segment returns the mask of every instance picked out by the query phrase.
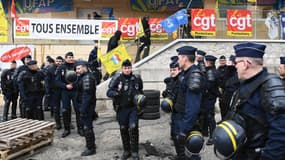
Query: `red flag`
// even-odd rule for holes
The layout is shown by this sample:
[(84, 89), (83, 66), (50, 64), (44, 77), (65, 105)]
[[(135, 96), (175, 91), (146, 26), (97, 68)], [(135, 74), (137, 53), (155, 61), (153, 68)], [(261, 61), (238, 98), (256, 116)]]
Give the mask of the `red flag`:
[(11, 16), (12, 18), (16, 18), (17, 20), (18, 17), (16, 11), (15, 4), (14, 0), (12, 0), (11, 9)]

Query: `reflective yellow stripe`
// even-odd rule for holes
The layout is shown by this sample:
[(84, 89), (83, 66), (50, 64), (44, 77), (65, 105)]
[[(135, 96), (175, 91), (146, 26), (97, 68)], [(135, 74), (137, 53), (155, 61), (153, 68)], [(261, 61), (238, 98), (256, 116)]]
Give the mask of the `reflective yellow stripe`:
[(202, 137), (202, 134), (198, 131), (191, 131), (189, 135), (186, 140), (190, 140), (188, 139), (191, 138), (193, 136), (198, 136)]
[(230, 128), (234, 135), (237, 135), (237, 132), (233, 125), (226, 121), (222, 122), (222, 124), (224, 124)]
[(171, 110), (172, 112), (173, 110), (173, 103), (170, 99), (166, 98), (164, 100), (169, 103)]
[(219, 124), (218, 126), (224, 129), (229, 136), (233, 146), (234, 151), (236, 151), (237, 148), (236, 141), (233, 134), (232, 133), (228, 128), (226, 128), (228, 127), (223, 124)]
[(143, 96), (138, 96), (138, 98), (137, 105), (138, 103), (137, 108), (140, 109), (139, 103), (141, 99)]

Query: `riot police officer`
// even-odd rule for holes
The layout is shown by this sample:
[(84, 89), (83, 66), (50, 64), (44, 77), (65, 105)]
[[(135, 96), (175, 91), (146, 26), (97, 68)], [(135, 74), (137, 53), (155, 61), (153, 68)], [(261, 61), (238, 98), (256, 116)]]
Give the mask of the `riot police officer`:
[(83, 135), (83, 129), (81, 125), (80, 127), (79, 110), (78, 105), (76, 101), (76, 82), (77, 80), (75, 75), (75, 77), (73, 76), (74, 70), (74, 56), (72, 52), (69, 52), (65, 54), (65, 63), (58, 68), (56, 74), (56, 78), (55, 82), (56, 86), (60, 88), (61, 89), (62, 107), (62, 114), (64, 127), (64, 131), (62, 135), (62, 139), (70, 134), (71, 116), (71, 100), (73, 105), (73, 106), (76, 116), (76, 122), (79, 135)]
[(138, 117), (138, 109), (135, 104), (134, 100), (135, 96), (142, 93), (143, 85), (142, 80), (139, 75), (132, 74), (132, 65), (129, 60), (125, 60), (122, 64), (122, 73), (114, 75), (109, 85), (109, 88), (107, 92), (107, 97), (113, 98), (115, 110), (117, 112), (117, 116), (120, 127), (120, 130), (123, 146), (124, 151), (121, 159), (124, 160), (128, 159), (131, 155), (134, 160), (139, 160), (138, 149), (139, 151), (138, 144), (139, 140)]
[(280, 64), (278, 69), (280, 77), (285, 81), (285, 57), (280, 57)]
[(202, 73), (205, 73), (206, 72), (206, 68), (204, 59), (206, 54), (207, 53), (201, 50), (197, 50), (197, 54), (196, 58), (197, 64)]
[(18, 77), (18, 80), (20, 95), (23, 99), (23, 104), (24, 108), (23, 109), (24, 113), (24, 117), (30, 119), (44, 120), (44, 115), (43, 111), (42, 104), (43, 97), (45, 93), (45, 85), (44, 87), (45, 81), (45, 76), (43, 72), (39, 71), (39, 67), (37, 65), (37, 61), (33, 60), (32, 60), (27, 63), (28, 69), (21, 72)]
[[(228, 156), (225, 158), (236, 160), (244, 159), (251, 160), (279, 160), (284, 159), (285, 153), (285, 91), (284, 82), (277, 75), (268, 73), (266, 68), (263, 65), (263, 57), (266, 46), (261, 44), (248, 42), (235, 45), (234, 48), (236, 56), (235, 61), (239, 80), (242, 81), (239, 89), (234, 94), (232, 99), (231, 108), (226, 117), (227, 120), (232, 120), (224, 123), (217, 127), (214, 133), (214, 144), (220, 144), (215, 146), (215, 148), (217, 155)], [(241, 136), (241, 134), (245, 134), (245, 140), (240, 141), (234, 137)], [(230, 143), (224, 138), (228, 138), (229, 136), (233, 139), (228, 139)], [(231, 144), (231, 146), (225, 145), (227, 144)], [(228, 149), (232, 149), (231, 153)], [(240, 128), (241, 128), (245, 131), (243, 132)]]
[(95, 144), (95, 137), (93, 129), (93, 123), (94, 111), (96, 103), (96, 79), (93, 74), (89, 71), (87, 65), (88, 63), (84, 61), (79, 61), (75, 63), (76, 71), (76, 72), (79, 76), (77, 91), (77, 100), (79, 105), (80, 115), (80, 122), (83, 127), (84, 131), (84, 136), (86, 140), (86, 145), (87, 149), (83, 152), (82, 152), (81, 156), (87, 156), (92, 155), (96, 153)]
[(179, 67), (183, 70), (181, 73), (179, 78), (181, 81), (179, 85), (178, 93), (174, 107), (174, 109), (177, 113), (173, 116), (174, 133), (175, 137), (174, 143), (177, 154), (177, 158), (180, 160), (189, 159), (187, 158), (194, 159), (200, 159), (200, 155), (194, 155), (190, 157), (186, 157), (184, 151), (185, 151), (184, 144), (185, 146), (185, 141), (189, 133), (194, 130), (198, 130), (198, 126), (197, 121), (200, 110), (202, 92), (201, 94), (202, 74), (198, 67), (194, 64), (195, 60), (195, 53), (197, 49), (193, 47), (189, 46), (184, 46), (177, 49), (179, 60), (178, 58)]
[(209, 133), (209, 138), (207, 142), (207, 145), (211, 145), (213, 144), (212, 139), (212, 135), (216, 125), (215, 116), (215, 106), (216, 100), (218, 96), (218, 92), (217, 75), (217, 71), (215, 65), (216, 57), (212, 55), (207, 55), (205, 56), (206, 64), (206, 78), (205, 87), (203, 91), (202, 101), (201, 108), (201, 114), (204, 114), (204, 121), (203, 119), (204, 125), (202, 125), (204, 132)]
[(170, 76), (164, 79), (164, 83), (166, 84), (166, 88), (162, 93), (163, 98), (164, 98), (161, 104), (161, 107), (163, 111), (168, 112), (172, 112), (171, 119), (171, 124), (170, 122), (171, 129), (170, 136), (171, 134), (171, 139), (174, 140), (175, 136), (174, 137), (173, 124), (173, 114), (177, 113), (175, 111), (174, 113), (173, 106), (171, 106), (175, 103), (177, 92), (178, 94), (179, 81), (178, 76), (179, 78), (179, 72), (180, 74), (181, 70), (179, 67), (178, 60), (178, 56), (174, 56), (172, 57), (171, 58), (171, 62), (169, 66), (170, 70)]
[[(14, 88), (15, 88), (17, 93), (19, 94), (19, 90), (18, 81), (17, 82), (18, 78), (18, 77), (20, 73), (21, 72), (28, 69), (27, 64), (32, 59), (31, 55), (27, 55), (21, 59), (23, 63), (23, 65), (22, 65), (17, 68), (16, 69), (13, 76), (13, 82)], [(23, 100), (22, 102), (23, 99), (20, 94), (19, 104), (20, 116), (23, 117), (24, 117), (23, 106), (22, 107), (23, 102), (22, 104)]]
[(15, 62), (17, 61), (12, 61), (10, 67), (10, 69), (4, 70), (1, 75), (1, 86), (2, 92), (4, 96), (4, 102), (5, 100), (3, 115), (3, 121), (7, 121), (8, 119), (8, 117), (10, 105), (12, 103), (12, 109), (11, 119), (17, 118), (16, 112), (18, 93), (14, 87), (13, 82), (13, 75), (15, 71), (17, 63)]
[(235, 57), (236, 56), (232, 55), (229, 57), (229, 61), (227, 63), (226, 71), (225, 75), (226, 79), (224, 87), (223, 92), (221, 92), (220, 101), (220, 107), (221, 117), (223, 121), (229, 109), (231, 99), (234, 92), (235, 91), (239, 88), (240, 82), (239, 82), (235, 66)]

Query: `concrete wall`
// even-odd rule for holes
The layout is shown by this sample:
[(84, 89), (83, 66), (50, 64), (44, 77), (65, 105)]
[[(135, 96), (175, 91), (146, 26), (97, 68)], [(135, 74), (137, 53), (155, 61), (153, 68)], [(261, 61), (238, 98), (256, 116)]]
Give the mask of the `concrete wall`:
[[(176, 49), (182, 46), (186, 45), (190, 45), (198, 48), (198, 49), (206, 51), (207, 53), (218, 57), (224, 55), (227, 57), (234, 53), (233, 48), (234, 45), (241, 42), (246, 42), (243, 40), (237, 40), (233, 41), (223, 40), (191, 40), (179, 39), (170, 43), (156, 52), (147, 57), (134, 65), (134, 72), (140, 73), (144, 82), (144, 89), (156, 89), (162, 91), (165, 86), (163, 82), (164, 78), (168, 76), (169, 73), (168, 68), (171, 56), (177, 55)], [(262, 43), (267, 45), (266, 52), (264, 58), (265, 66), (268, 67), (270, 72), (277, 72), (276, 68), (279, 64), (280, 60), (279, 59), (280, 56), (284, 56), (285, 45), (284, 41), (256, 41), (254, 42)], [(98, 102), (97, 109), (99, 110), (107, 108), (112, 107), (111, 102), (106, 96), (106, 92), (109, 81), (106, 81), (98, 86), (97, 92)]]

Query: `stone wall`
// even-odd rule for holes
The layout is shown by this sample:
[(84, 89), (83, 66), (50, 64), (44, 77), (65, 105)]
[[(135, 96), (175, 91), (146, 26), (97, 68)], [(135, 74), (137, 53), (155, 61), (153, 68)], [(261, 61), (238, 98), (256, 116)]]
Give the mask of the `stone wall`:
[[(201, 50), (204, 50), (207, 54), (211, 54), (217, 57), (224, 55), (227, 57), (234, 53), (233, 48), (234, 45), (241, 42), (246, 42), (241, 40), (230, 41), (226, 40), (207, 40), (179, 39), (170, 43), (148, 57), (139, 62), (134, 65), (134, 72), (140, 73), (144, 82), (144, 89), (152, 89), (163, 90), (165, 86), (163, 82), (164, 78), (168, 76), (169, 73), (168, 68), (171, 56), (177, 55), (176, 49), (182, 46), (186, 45), (190, 45), (196, 47)], [(266, 52), (264, 59), (264, 65), (269, 68), (269, 72), (277, 72), (276, 68), (279, 64), (280, 60), (279, 59), (280, 56), (284, 56), (285, 47), (284, 42), (280, 41), (256, 41), (254, 42), (262, 43), (267, 45)], [(111, 107), (111, 103), (106, 96), (106, 92), (109, 81), (106, 81), (98, 86), (97, 92), (98, 102), (97, 109), (103, 109), (107, 107)]]

